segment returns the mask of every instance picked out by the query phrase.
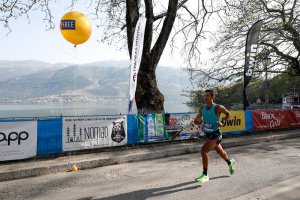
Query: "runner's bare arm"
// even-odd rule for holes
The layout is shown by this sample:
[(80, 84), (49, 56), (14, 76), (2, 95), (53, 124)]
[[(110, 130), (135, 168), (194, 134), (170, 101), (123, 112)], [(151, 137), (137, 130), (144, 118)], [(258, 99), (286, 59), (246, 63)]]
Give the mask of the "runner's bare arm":
[(217, 124), (219, 127), (223, 126), (225, 122), (224, 121), (228, 120), (230, 117), (231, 113), (222, 105), (219, 105), (218, 103), (217, 108), (217, 112), (219, 117), (222, 112), (225, 116), (226, 117), (222, 118), (222, 121), (217, 122)]
[(202, 107), (204, 106), (200, 106), (198, 114), (194, 119), (195, 124), (200, 125), (202, 124)]
[(228, 120), (229, 119), (231, 114), (223, 105), (219, 105), (219, 112), (225, 114), (225, 116), (224, 120)]

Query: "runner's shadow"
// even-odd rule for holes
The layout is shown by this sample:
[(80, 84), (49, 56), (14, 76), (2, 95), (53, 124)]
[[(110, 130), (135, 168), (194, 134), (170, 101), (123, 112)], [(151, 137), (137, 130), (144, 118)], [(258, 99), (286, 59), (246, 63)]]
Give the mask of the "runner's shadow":
[[(193, 190), (198, 188), (202, 186), (198, 184), (194, 181), (189, 181), (191, 182), (187, 182), (178, 184), (171, 186), (156, 188), (148, 189), (144, 189), (136, 191), (133, 191), (128, 193), (120, 194), (113, 196), (97, 199), (100, 200), (122, 200), (126, 199), (135, 200), (145, 200), (152, 197), (167, 195), (173, 193), (186, 190)], [(194, 185), (190, 186), (187, 185), (193, 184)], [(189, 186), (188, 187), (184, 187), (187, 186)]]
[(225, 175), (227, 176), (223, 175), (225, 176), (221, 176), (209, 178), (211, 180), (222, 178), (227, 178), (231, 176)]

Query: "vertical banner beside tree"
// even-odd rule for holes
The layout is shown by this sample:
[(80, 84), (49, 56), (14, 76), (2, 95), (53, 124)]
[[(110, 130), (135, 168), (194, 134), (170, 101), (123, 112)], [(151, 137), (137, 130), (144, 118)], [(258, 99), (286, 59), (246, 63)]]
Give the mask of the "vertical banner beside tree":
[(130, 90), (129, 94), (130, 98), (129, 105), (129, 114), (136, 114), (137, 110), (135, 100), (135, 94), (137, 83), (137, 78), (140, 65), (142, 56), (143, 48), (144, 36), (146, 20), (147, 20), (145, 16), (141, 15), (143, 16), (140, 16), (135, 29), (133, 44), (132, 51), (130, 71)]
[(255, 65), (256, 60), (256, 56), (257, 52), (258, 42), (260, 31), (262, 25), (262, 21), (260, 20), (259, 19), (249, 30), (247, 36), (245, 53), (245, 57), (244, 74), (244, 84), (243, 95), (244, 111), (249, 105), (249, 104), (246, 93), (246, 88), (248, 85), (252, 77)]

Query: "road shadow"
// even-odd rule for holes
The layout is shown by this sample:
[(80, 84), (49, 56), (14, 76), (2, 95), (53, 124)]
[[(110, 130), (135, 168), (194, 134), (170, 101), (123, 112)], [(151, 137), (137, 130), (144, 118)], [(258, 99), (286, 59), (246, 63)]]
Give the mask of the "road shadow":
[[(120, 194), (113, 196), (103, 198), (99, 198), (96, 200), (122, 200), (126, 199), (135, 200), (145, 200), (151, 197), (161, 196), (166, 195), (177, 192), (187, 190), (193, 190), (198, 188), (202, 186), (195, 181), (190, 181), (188, 182), (182, 183), (170, 186), (157, 188), (148, 189), (144, 189), (136, 191), (129, 192), (129, 193)], [(86, 199), (90, 199), (88, 197), (86, 198), (82, 198), (82, 200)], [(192, 186), (187, 186), (190, 185)]]
[[(135, 200), (145, 200), (151, 197), (161, 196), (186, 190), (193, 190), (202, 187), (197, 181), (191, 181), (183, 183), (182, 183), (171, 186), (157, 188), (149, 189), (134, 191), (128, 193), (120, 194), (113, 196), (102, 198), (97, 198), (97, 200), (122, 200), (126, 199)], [(223, 178), (227, 178), (231, 176), (225, 175), (223, 176), (213, 177), (209, 179), (212, 180)], [(79, 200), (88, 200), (95, 199), (92, 197), (87, 197), (78, 199)], [(192, 185), (193, 186), (189, 186), (187, 185)], [(189, 187), (183, 187), (187, 186)]]
[(212, 180), (223, 178), (227, 178), (231, 177), (227, 175), (225, 176), (225, 175), (223, 176), (213, 177), (209, 179)]

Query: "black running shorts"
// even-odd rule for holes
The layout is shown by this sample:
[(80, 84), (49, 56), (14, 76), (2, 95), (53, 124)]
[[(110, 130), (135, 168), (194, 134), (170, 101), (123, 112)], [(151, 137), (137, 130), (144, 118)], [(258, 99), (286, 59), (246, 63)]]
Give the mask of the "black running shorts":
[(221, 141), (222, 139), (222, 133), (220, 129), (217, 130), (213, 132), (208, 133), (210, 132), (204, 132), (205, 134), (205, 138), (210, 139), (208, 140), (213, 140), (218, 139), (218, 143), (217, 141), (218, 145)]

